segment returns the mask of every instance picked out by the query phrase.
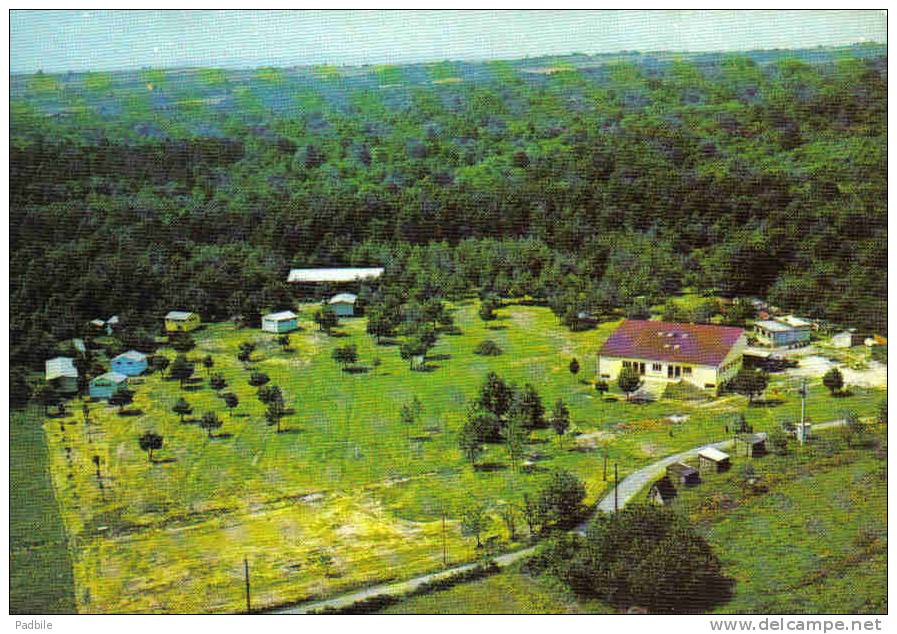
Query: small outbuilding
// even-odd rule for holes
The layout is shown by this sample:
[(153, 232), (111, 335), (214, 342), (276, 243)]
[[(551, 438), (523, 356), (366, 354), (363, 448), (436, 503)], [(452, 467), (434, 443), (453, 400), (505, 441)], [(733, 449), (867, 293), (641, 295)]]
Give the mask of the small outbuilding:
[(78, 391), (78, 380), (79, 374), (72, 358), (66, 357), (56, 357), (45, 362), (45, 378), (47, 382), (53, 383), (59, 392), (68, 393), (74, 393)]
[(279, 311), (281, 312), (271, 313), (263, 316), (261, 322), (261, 330), (273, 333), (283, 333), (292, 331), (298, 329), (298, 318), (297, 314), (291, 311)]
[(135, 350), (131, 350), (121, 354), (112, 359), (111, 364), (112, 371), (127, 376), (137, 376), (143, 373), (147, 368), (148, 362), (145, 354)]
[(730, 455), (713, 447), (708, 447), (698, 451), (699, 465), (700, 472), (722, 472), (728, 470), (731, 465)]
[(92, 398), (108, 399), (126, 385), (128, 378), (126, 375), (112, 371), (96, 377), (90, 381), (89, 393)]
[(851, 348), (851, 347), (863, 345), (865, 337), (851, 330), (847, 330), (833, 335), (831, 339), (831, 346), (838, 348)]
[(779, 347), (803, 345), (810, 341), (811, 333), (811, 323), (792, 316), (773, 320), (760, 320), (755, 322), (753, 335), (761, 344), (773, 347)]
[(737, 435), (735, 440), (736, 452), (743, 452), (745, 456), (752, 457), (760, 457), (767, 453), (766, 445), (767, 433), (759, 432), (761, 433), (746, 433)]
[(342, 317), (350, 317), (354, 316), (354, 312), (357, 296), (351, 293), (341, 293), (332, 297), (328, 302), (331, 307), (337, 316)]
[(663, 476), (652, 484), (648, 493), (648, 502), (654, 504), (664, 506), (672, 503), (677, 496), (676, 488), (668, 476)]
[(174, 310), (165, 315), (165, 328), (167, 332), (188, 332), (196, 329), (202, 324), (199, 316), (196, 312)]
[(681, 462), (677, 462), (667, 466), (666, 471), (667, 477), (675, 484), (683, 486), (692, 486), (700, 483), (700, 477), (697, 469)]

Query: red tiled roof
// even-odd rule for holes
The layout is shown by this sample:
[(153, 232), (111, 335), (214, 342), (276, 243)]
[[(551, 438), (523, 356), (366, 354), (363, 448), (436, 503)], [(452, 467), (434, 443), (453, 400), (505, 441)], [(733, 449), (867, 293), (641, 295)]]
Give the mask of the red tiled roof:
[(626, 320), (612, 334), (605, 343), (599, 354), (605, 356), (687, 363), (716, 366), (720, 364), (743, 333), (742, 328), (697, 324), (634, 320)]

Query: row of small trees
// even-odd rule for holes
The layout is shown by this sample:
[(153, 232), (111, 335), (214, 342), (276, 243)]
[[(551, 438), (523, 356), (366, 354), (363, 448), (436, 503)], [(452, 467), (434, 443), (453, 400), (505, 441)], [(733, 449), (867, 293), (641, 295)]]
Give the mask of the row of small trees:
[(460, 524), (462, 535), (474, 538), (477, 549), (482, 547), (482, 535), (489, 530), (495, 514), (505, 526), (510, 540), (516, 540), (519, 520), (523, 520), (527, 527), (530, 537), (547, 534), (553, 531), (569, 529), (582, 519), (585, 511), (583, 504), (586, 493), (585, 487), (581, 480), (569, 471), (560, 470), (552, 473), (539, 491), (535, 495), (525, 492), (518, 503), (503, 502), (493, 505), (476, 502), (466, 507), (461, 515)]
[(540, 396), (530, 383), (520, 387), (508, 383), (494, 372), (489, 372), (478, 396), (469, 406), (467, 418), (458, 435), (459, 448), (474, 468), (485, 450), (484, 443), (504, 443), (512, 466), (516, 470), (531, 431), (551, 425), (560, 440), (570, 427), (570, 412), (561, 398), (555, 404), (548, 419)]

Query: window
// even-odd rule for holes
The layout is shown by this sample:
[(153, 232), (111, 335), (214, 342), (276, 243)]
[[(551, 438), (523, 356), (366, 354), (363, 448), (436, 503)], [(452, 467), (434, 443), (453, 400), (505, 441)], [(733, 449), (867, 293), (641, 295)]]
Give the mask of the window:
[(657, 372), (661, 372), (662, 370), (662, 364), (658, 363), (654, 363), (653, 365), (652, 363), (652, 371)]
[(682, 373), (687, 376), (690, 376), (692, 372), (692, 368), (690, 367), (684, 366), (682, 370)]

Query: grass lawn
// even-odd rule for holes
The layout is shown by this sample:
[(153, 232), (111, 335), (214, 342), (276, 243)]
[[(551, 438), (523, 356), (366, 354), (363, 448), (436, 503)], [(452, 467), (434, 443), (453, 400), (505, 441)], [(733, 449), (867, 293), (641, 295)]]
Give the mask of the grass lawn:
[[(737, 580), (733, 599), (717, 608), (716, 613), (887, 613), (887, 508), (886, 453), (865, 447), (847, 448), (837, 440), (837, 431), (826, 431), (824, 436), (834, 439), (837, 450), (829, 455), (818, 447), (794, 448), (785, 456), (770, 455), (754, 460), (738, 457), (736, 466), (727, 474), (703, 474), (701, 486), (680, 490), (674, 507), (693, 518), (723, 563), (725, 573)], [(478, 613), (554, 614), (559, 613), (607, 613), (615, 611), (600, 602), (579, 600), (551, 578), (533, 577), (519, 571), (519, 564), (490, 577), (430, 594), (409, 598), (382, 611), (391, 614)], [(740, 470), (746, 461), (752, 464), (759, 479), (770, 489), (766, 492), (746, 494), (740, 484)], [(706, 503), (709, 499), (726, 500), (733, 506), (724, 510)]]
[(54, 614), (75, 612), (74, 583), (65, 532), (58, 509), (48, 468), (47, 449), (43, 430), (40, 424), (40, 412), (32, 410), (12, 410), (10, 419), (10, 614)]
[(519, 571), (519, 564), (480, 580), (458, 585), (443, 591), (408, 598), (379, 612), (385, 614), (565, 614), (608, 613), (613, 611), (597, 602), (580, 603), (572, 593), (553, 580), (546, 578), (534, 578)]
[[(561, 446), (548, 429), (535, 432), (528, 450), (542, 454), (531, 473), (513, 473), (502, 447), (490, 447), (483, 460), (492, 468), (473, 471), (458, 451), (456, 437), (468, 404), (490, 369), (517, 383), (533, 382), (548, 409), (559, 396), (569, 404), (576, 431), (607, 447), (611, 461), (619, 462), (620, 476), (663, 455), (722, 437), (726, 416), (747, 404), (741, 396), (702, 402), (664, 400), (643, 405), (604, 401), (584, 380), (593, 378), (595, 352), (617, 325), (615, 321), (582, 333), (567, 332), (546, 308), (514, 305), (501, 309), (495, 323), (480, 322), (475, 302), (455, 306), (455, 320), (463, 334), (442, 336), (430, 356), (429, 371), (410, 371), (395, 345), (378, 345), (364, 331), (365, 319), (345, 319), (333, 337), (317, 332), (311, 320), (312, 306), (301, 306), (302, 331), (291, 333), (291, 350), (282, 351), (271, 334), (215, 323), (194, 334), (198, 346), (188, 356), (197, 360), (210, 353), (240, 402), (232, 417), (207, 382), (205, 369), (197, 365), (198, 382), (183, 387), (156, 374), (145, 377), (126, 416), (104, 403), (91, 404), (91, 423), (83, 423), (78, 402), (67, 418), (45, 420), (53, 478), (72, 545), (78, 610), (88, 612), (217, 612), (243, 609), (242, 559), (249, 558), (255, 608), (324, 596), (349, 588), (437, 569), (442, 565), (442, 515), (448, 517), (446, 539), (450, 564), (474, 557), (470, 541), (461, 537), (456, 517), (474, 499), (493, 505), (501, 501), (518, 502), (525, 491), (536, 489), (552, 468), (571, 469), (585, 481), (592, 502), (609, 486), (602, 480), (600, 451), (577, 450), (571, 438)], [(235, 358), (240, 342), (258, 343), (251, 365), (283, 388), (291, 414), (284, 419), (282, 434), (265, 424), (264, 409), (247, 380), (250, 372)], [(813, 384), (807, 410), (818, 421), (834, 417), (833, 404), (871, 414), (883, 391), (855, 390), (853, 397), (833, 401), (818, 383)], [(746, 410), (748, 419), (760, 430), (800, 411), (794, 385), (776, 384), (782, 405)], [(334, 346), (355, 343), (366, 373), (344, 373), (329, 356)], [(164, 435), (164, 445), (152, 465), (136, 440), (147, 429)], [(400, 422), (399, 408), (416, 395), (424, 406), (420, 422), (411, 426)], [(211, 440), (196, 423), (205, 411), (217, 411), (225, 424)], [(477, 344), (490, 337), (505, 350), (502, 356), (484, 358), (472, 353)], [(181, 395), (195, 408), (183, 424), (170, 408)], [(673, 413), (689, 415), (688, 421), (673, 425), (664, 418)], [(567, 370), (573, 356), (583, 368), (577, 377)], [(486, 535), (506, 536), (497, 519)], [(97, 479), (92, 456), (99, 456), (101, 472)]]
[[(765, 494), (741, 498), (738, 474), (713, 476), (702, 486), (684, 493), (679, 503), (702, 524), (709, 541), (724, 563), (725, 573), (737, 580), (734, 599), (717, 609), (722, 613), (887, 613), (887, 453), (866, 447), (847, 449), (842, 445), (838, 453), (828, 456), (817, 448), (794, 449), (786, 456), (769, 456), (753, 461), (756, 471), (770, 488)], [(732, 510), (700, 511), (701, 502), (714, 493), (739, 501)], [(824, 436), (837, 437), (837, 431), (827, 431)]]

